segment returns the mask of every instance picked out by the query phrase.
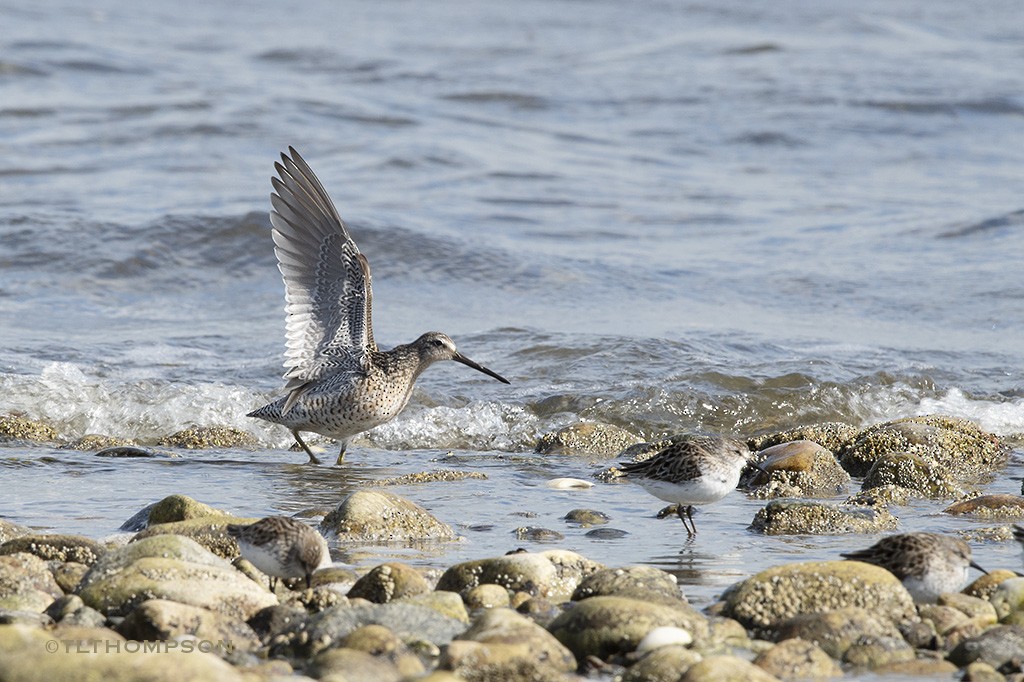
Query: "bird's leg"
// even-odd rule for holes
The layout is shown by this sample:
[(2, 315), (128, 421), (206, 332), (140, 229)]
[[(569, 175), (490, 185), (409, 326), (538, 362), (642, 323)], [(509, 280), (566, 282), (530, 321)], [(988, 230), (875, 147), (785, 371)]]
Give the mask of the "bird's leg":
[(347, 443), (343, 441), (336, 461), (336, 465), (340, 465), (343, 464), (346, 451), (347, 447)]
[(296, 441), (309, 456), (309, 463), (320, 464), (320, 460), (314, 455), (310, 449), (301, 438), (299, 434), (298, 430), (292, 430), (292, 434)]
[(272, 593), (276, 593), (277, 578), (272, 576), (269, 576), (269, 582), (270, 590)]
[[(679, 517), (687, 531), (689, 537), (692, 537), (696, 535), (696, 530), (692, 515), (692, 506), (685, 506), (679, 505), (676, 510)], [(686, 522), (689, 518), (689, 524)]]

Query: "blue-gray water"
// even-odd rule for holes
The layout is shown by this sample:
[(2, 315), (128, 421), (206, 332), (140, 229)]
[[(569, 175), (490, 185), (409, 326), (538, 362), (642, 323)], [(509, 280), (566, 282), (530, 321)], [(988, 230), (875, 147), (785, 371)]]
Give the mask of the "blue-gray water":
[[(705, 604), (725, 586), (771, 563), (833, 556), (873, 538), (764, 538), (745, 531), (760, 504), (736, 494), (698, 514), (699, 540), (684, 547), (681, 524), (652, 518), (661, 503), (634, 485), (599, 485), (587, 491), (551, 491), (544, 482), (559, 475), (587, 478), (602, 462), (530, 455), (537, 437), (580, 418), (616, 423), (647, 437), (699, 429), (740, 435), (836, 418), (862, 425), (901, 416), (939, 412), (966, 417), (1019, 445), (1024, 427), (1024, 13), (1017, 2), (704, 3), (534, 2), (278, 2), (252, 7), (194, 1), (130, 4), (98, 1), (0, 4), (0, 410), (50, 421), (68, 438), (99, 432), (148, 440), (196, 424), (237, 426), (260, 438), (260, 450), (185, 452), (176, 460), (113, 460), (51, 448), (0, 443), (0, 515), (31, 526), (105, 537), (140, 507), (178, 492), (246, 516), (331, 507), (364, 480), (447, 466), (482, 471), (488, 480), (395, 488), (458, 528), (465, 541), (431, 550), (392, 550), (419, 565), (442, 566), (523, 546), (511, 531), (528, 524), (563, 531), (564, 546), (611, 565), (650, 563), (675, 571), (694, 600)], [(296, 145), (324, 182), (374, 269), (376, 339), (387, 347), (436, 328), (451, 333), (467, 355), (512, 379), (507, 387), (455, 364), (435, 367), (422, 378), (407, 413), (354, 445), (344, 468), (308, 468), (285, 430), (243, 416), (282, 387), (283, 295), (266, 218), (273, 162), (287, 145)], [(896, 510), (905, 529), (960, 530), (973, 523), (937, 515), (943, 503), (921, 502)], [(560, 520), (576, 506), (604, 510), (626, 538), (597, 540)], [(976, 548), (982, 565), (1019, 567), (1017, 549), (993, 544)], [(1016, 459), (988, 490), (1017, 492), (1022, 469)]]

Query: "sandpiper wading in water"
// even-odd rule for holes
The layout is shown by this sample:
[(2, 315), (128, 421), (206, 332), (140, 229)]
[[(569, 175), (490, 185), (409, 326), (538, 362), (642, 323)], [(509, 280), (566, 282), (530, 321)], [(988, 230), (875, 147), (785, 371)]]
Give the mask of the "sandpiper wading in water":
[(271, 212), (272, 236), (286, 291), (286, 395), (247, 415), (287, 426), (312, 463), (320, 463), (298, 433), (308, 430), (343, 441), (337, 462), (343, 460), (348, 439), (394, 418), (406, 406), (417, 377), (436, 361), (455, 360), (507, 384), (507, 379), (460, 354), (451, 338), (440, 332), (427, 332), (413, 342), (380, 352), (373, 338), (371, 274), (367, 259), (361, 254), (324, 188), (296, 150), (291, 147), (274, 166), (279, 177), (272, 178)]

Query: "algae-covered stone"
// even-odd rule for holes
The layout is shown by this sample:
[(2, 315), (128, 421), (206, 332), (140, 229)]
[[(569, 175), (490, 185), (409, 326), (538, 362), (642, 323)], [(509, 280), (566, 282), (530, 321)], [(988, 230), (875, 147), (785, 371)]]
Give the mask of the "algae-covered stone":
[(129, 439), (97, 434), (87, 434), (59, 447), (65, 449), (84, 451), (99, 451), (110, 448), (134, 447), (136, 443)]
[(484, 608), (507, 607), (511, 605), (510, 596), (508, 590), (501, 586), (493, 584), (482, 584), (468, 589), (462, 596), (466, 607), (470, 609), (479, 608)]
[(690, 632), (695, 642), (699, 643), (707, 639), (709, 630), (706, 618), (687, 604), (669, 606), (616, 596), (595, 596), (581, 601), (554, 619), (548, 626), (549, 631), (575, 654), (580, 662), (590, 655), (605, 660), (614, 655), (626, 654), (636, 649), (640, 642), (650, 631), (659, 626), (670, 626), (682, 628)]
[[(386, 660), (397, 668), (403, 679), (422, 676), (425, 671), (424, 667), (418, 656), (388, 628), (379, 625), (371, 624), (357, 628), (339, 641), (340, 648), (352, 649), (368, 653), (380, 659)], [(328, 653), (334, 649), (322, 653), (318, 658), (317, 662), (322, 662)]]
[(462, 677), (473, 675), (479, 676), (484, 669), (488, 671), (487, 679), (511, 679), (508, 674), (532, 666), (547, 668), (552, 672), (569, 672), (576, 669), (577, 663), (572, 653), (545, 629), (509, 609), (497, 608), (486, 612), (475, 620), (471, 626), (447, 647), (441, 661), (441, 667), (457, 672)]
[(403, 676), (397, 667), (391, 662), (375, 656), (370, 653), (350, 648), (340, 647), (323, 651), (315, 657), (308, 672), (319, 679), (348, 681), (353, 680), (380, 682), (399, 682)]
[(968, 617), (985, 619), (990, 624), (997, 623), (998, 617), (995, 608), (989, 600), (961, 593), (948, 593), (938, 596), (938, 604), (954, 608), (963, 613)]
[(1007, 621), (1019, 614), (1024, 613), (1024, 577), (1014, 577), (1003, 581), (992, 591), (989, 600), (999, 621)]
[(347, 597), (352, 598), (362, 598), (375, 603), (385, 603), (392, 600), (429, 592), (431, 588), (424, 577), (414, 568), (406, 564), (394, 562), (379, 565), (372, 569), (358, 580), (349, 591)]
[(564, 518), (567, 522), (577, 524), (583, 528), (594, 526), (607, 524), (610, 520), (610, 516), (604, 512), (588, 509), (573, 509), (566, 514)]
[(576, 553), (559, 550), (552, 550), (540, 553), (518, 552), (490, 559), (476, 560), (453, 565), (441, 576), (436, 589), (461, 593), (467, 589), (486, 583), (498, 584), (513, 592), (525, 592), (532, 595), (545, 596), (570, 595), (583, 578), (602, 567)]
[(924, 497), (935, 499), (958, 499), (964, 497), (967, 493), (956, 481), (947, 468), (917, 454), (903, 452), (883, 455), (877, 459), (868, 471), (862, 485), (864, 490), (889, 485), (893, 485), (912, 490)]
[(517, 540), (533, 542), (559, 542), (564, 539), (564, 535), (557, 531), (541, 527), (533, 526), (525, 526), (514, 529), (513, 532)]
[(129, 639), (141, 641), (171, 640), (186, 636), (193, 636), (198, 639), (213, 642), (228, 642), (231, 650), (254, 651), (260, 644), (258, 637), (252, 628), (243, 621), (199, 607), (160, 599), (154, 599), (143, 602), (133, 610), (117, 628), (120, 633)]
[(455, 540), (456, 535), (451, 527), (440, 521), (424, 509), (411, 501), (386, 491), (360, 490), (351, 494), (333, 511), (325, 517), (319, 527), (324, 533), (333, 532), (343, 541), (358, 540), (370, 542), (437, 541)]
[(156, 445), (193, 449), (224, 448), (249, 448), (258, 445), (257, 439), (249, 433), (228, 427), (218, 426), (208, 426), (204, 427), (190, 427), (159, 439)]
[(751, 524), (751, 529), (769, 535), (833, 535), (857, 533), (875, 533), (896, 528), (899, 521), (883, 506), (865, 506), (845, 504), (839, 505), (807, 501), (773, 500), (757, 512)]
[(843, 661), (857, 668), (864, 668), (873, 669), (883, 665), (914, 660), (915, 656), (914, 649), (897, 633), (889, 636), (861, 636), (847, 649), (843, 656)]
[[(176, 682), (183, 680), (198, 682), (242, 682), (243, 676), (230, 665), (213, 653), (206, 653), (198, 649), (185, 653), (180, 645), (174, 649), (155, 651), (140, 642), (125, 642), (113, 632), (101, 631), (93, 635), (76, 637), (73, 630), (50, 633), (39, 629), (17, 625), (0, 626), (0, 669), (5, 680), (16, 680), (20, 682), (52, 682), (56, 680), (144, 680), (148, 682)], [(79, 653), (94, 650), (93, 641), (98, 655)], [(58, 644), (57, 652), (51, 653), (53, 642)]]
[(411, 645), (424, 641), (440, 647), (465, 630), (465, 622), (442, 615), (433, 609), (413, 603), (408, 599), (382, 604), (375, 604), (363, 602), (333, 606), (309, 617), (295, 622), (277, 634), (271, 642), (270, 655), (309, 658), (337, 645), (339, 641), (361, 626), (373, 624), (388, 628), (404, 642)]
[(900, 581), (888, 571), (880, 567), (855, 561), (830, 561), (786, 564), (770, 568), (730, 587), (724, 596), (726, 615), (734, 618), (749, 628), (769, 628), (794, 616), (858, 606), (896, 622), (911, 618), (916, 614), (912, 598)]
[(642, 441), (639, 437), (619, 427), (607, 424), (583, 422), (579, 422), (563, 428), (554, 433), (547, 434), (541, 438), (536, 447), (536, 452), (546, 454), (588, 455), (606, 457), (615, 457), (625, 449)]
[(677, 682), (686, 670), (703, 659), (700, 653), (679, 645), (672, 645), (658, 648), (651, 651), (630, 667), (622, 676), (622, 682)]
[(451, 592), (443, 591), (434, 591), (405, 597), (400, 600), (402, 603), (425, 607), (433, 610), (443, 616), (465, 623), (470, 621), (467, 605), (459, 595)]
[(736, 656), (726, 655), (716, 655), (707, 657), (689, 667), (683, 676), (679, 678), (680, 682), (779, 682), (777, 678), (763, 669), (744, 659)]
[(42, 422), (28, 419), (20, 416), (9, 415), (0, 415), (0, 442), (15, 440), (20, 440), (38, 442), (52, 442), (58, 439), (59, 435), (54, 428)]
[(674, 576), (657, 568), (646, 566), (634, 566), (624, 568), (605, 568), (597, 571), (583, 579), (572, 595), (572, 600), (580, 600), (595, 596), (618, 596), (627, 597), (672, 605), (686, 602)]
[(236, 540), (227, 533), (227, 526), (233, 524), (247, 525), (256, 522), (257, 518), (247, 518), (225, 515), (207, 516), (180, 521), (151, 525), (133, 537), (133, 542), (157, 536), (170, 534), (190, 538), (216, 555), (225, 559), (231, 559), (239, 555), (240, 550)]
[(63, 596), (63, 592), (53, 577), (46, 563), (42, 559), (27, 553), (8, 554), (0, 557), (0, 608), (15, 611), (25, 611), (42, 612), (56, 599)]
[(850, 476), (840, 465), (831, 451), (812, 441), (806, 440), (797, 440), (772, 446), (756, 453), (751, 460), (769, 473), (769, 481), (763, 482), (764, 475), (759, 472), (754, 472), (751, 482), (762, 483), (753, 494), (763, 499), (778, 497), (803, 496), (808, 497), (830, 497), (843, 491), (850, 481)]
[(363, 485), (369, 487), (381, 487), (440, 482), (452, 482), (464, 480), (487, 480), (487, 475), (481, 472), (456, 470), (447, 469), (413, 473), (399, 476), (365, 482)]
[(811, 441), (834, 453), (839, 451), (841, 447), (857, 436), (858, 429), (850, 424), (839, 422), (826, 422), (795, 428), (779, 432), (768, 433), (752, 437), (747, 440), (748, 447), (753, 453), (778, 444), (802, 440)]
[(63, 562), (71, 561), (83, 564), (90, 565), (106, 552), (105, 548), (97, 542), (87, 537), (74, 535), (39, 535), (31, 534), (12, 539), (0, 545), (0, 555), (7, 555), (22, 552), (32, 554), (44, 560), (55, 560)]
[(907, 452), (924, 456), (949, 469), (960, 480), (995, 470), (1006, 463), (1007, 453), (996, 436), (986, 433), (970, 421), (945, 416), (929, 415), (894, 420), (865, 429), (839, 452), (840, 460), (846, 470), (855, 476), (864, 476), (879, 457), (888, 454)]
[(789, 638), (761, 653), (752, 662), (772, 675), (784, 680), (803, 679), (821, 679), (843, 676), (842, 669), (834, 659), (813, 642), (800, 638)]
[(139, 604), (149, 599), (163, 599), (205, 608), (243, 620), (247, 619), (261, 609), (276, 602), (276, 598), (240, 573), (226, 561), (207, 550), (193, 540), (179, 535), (167, 534), (146, 538), (108, 552), (95, 563), (79, 584), (77, 592), (86, 604), (108, 615), (127, 615)]
[(954, 515), (969, 515), (976, 518), (1006, 520), (1013, 520), (1024, 519), (1024, 497), (1016, 495), (1004, 494), (993, 494), (989, 495), (983, 495), (955, 503), (944, 509), (943, 513)]
[(148, 523), (152, 525), (182, 521), (209, 516), (222, 516), (226, 513), (187, 496), (178, 494), (172, 494), (149, 506)]
[(6, 542), (14, 538), (28, 535), (33, 533), (32, 529), (0, 518), (0, 543)]
[(989, 599), (1002, 582), (1019, 577), (1015, 572), (1004, 569), (994, 569), (976, 579), (972, 582), (962, 591), (964, 594), (984, 599)]
[(847, 607), (828, 611), (804, 613), (785, 620), (776, 626), (774, 636), (778, 641), (796, 638), (812, 642), (833, 658), (842, 659), (850, 648), (865, 638), (901, 638), (900, 632), (885, 616), (857, 607)]

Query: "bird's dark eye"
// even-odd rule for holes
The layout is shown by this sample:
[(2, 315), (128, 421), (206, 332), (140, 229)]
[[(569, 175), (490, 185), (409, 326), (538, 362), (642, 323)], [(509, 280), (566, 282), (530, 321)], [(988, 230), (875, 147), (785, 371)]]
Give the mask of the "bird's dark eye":
[(431, 342), (433, 346), (439, 347), (443, 347), (444, 345), (443, 341), (439, 339), (433, 339)]

